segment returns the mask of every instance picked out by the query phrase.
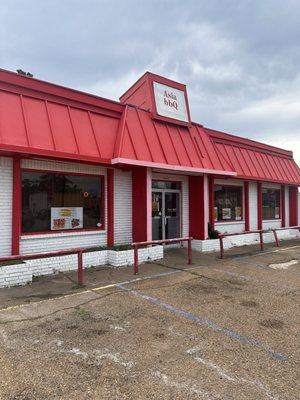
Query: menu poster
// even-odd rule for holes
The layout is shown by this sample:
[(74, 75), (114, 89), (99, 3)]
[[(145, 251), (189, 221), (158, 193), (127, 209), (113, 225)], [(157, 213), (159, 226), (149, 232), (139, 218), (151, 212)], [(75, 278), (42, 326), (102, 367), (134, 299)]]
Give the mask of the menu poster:
[(218, 207), (214, 207), (214, 221), (218, 221)]
[(275, 218), (278, 219), (280, 218), (280, 208), (279, 207), (275, 207)]
[(222, 211), (222, 219), (225, 220), (230, 220), (231, 218), (231, 208), (223, 208)]
[(51, 230), (61, 230), (78, 229), (83, 228), (83, 207), (51, 207)]
[(241, 220), (242, 218), (242, 212), (241, 207), (235, 207), (235, 219), (237, 220)]

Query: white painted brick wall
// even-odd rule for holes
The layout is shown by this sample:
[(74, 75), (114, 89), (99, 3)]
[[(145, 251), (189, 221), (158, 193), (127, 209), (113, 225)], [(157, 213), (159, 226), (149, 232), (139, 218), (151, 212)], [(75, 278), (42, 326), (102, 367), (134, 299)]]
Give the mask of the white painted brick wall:
[(115, 244), (123, 244), (132, 243), (132, 179), (131, 172), (126, 172), (116, 169), (115, 172), (114, 183), (115, 181), (114, 194), (114, 209), (115, 215), (114, 224)]
[[(0, 288), (14, 286), (23, 285), (32, 282), (33, 276), (39, 276), (55, 274), (55, 273), (76, 270), (78, 266), (77, 255), (71, 255), (33, 260), (28, 260), (21, 264), (4, 266), (0, 267)], [(98, 266), (108, 264), (116, 267), (133, 264), (134, 258), (133, 250), (119, 251), (102, 250), (83, 254), (83, 262), (84, 268), (89, 268), (93, 266)], [(163, 246), (156, 246), (140, 249), (139, 250), (139, 264), (149, 261), (153, 261), (163, 258), (164, 251)]]
[(0, 256), (4, 256), (11, 255), (12, 228), (12, 203), (13, 181), (13, 162), (12, 158), (4, 157), (0, 157), (0, 221), (1, 225), (0, 234)]
[[(106, 246), (107, 242), (107, 236), (106, 231), (65, 232), (41, 235), (25, 235), (21, 236), (20, 245), (20, 254), (31, 254), (50, 251), (79, 247)], [(41, 160), (25, 159), (21, 161), (21, 167), (42, 170), (54, 171), (70, 173), (83, 173), (95, 175), (103, 175), (106, 177), (106, 169), (101, 166), (66, 162), (46, 160)], [(106, 179), (105, 180), (105, 204), (107, 204), (107, 196)], [(107, 207), (105, 207), (105, 220), (107, 224)]]
[(5, 266), (0, 266), (0, 288), (14, 286), (24, 285), (28, 283), (32, 282), (32, 272), (30, 266), (29, 267), (26, 263), (22, 263), (20, 264), (11, 265)]
[(244, 222), (236, 221), (232, 221), (234, 222), (222, 223), (215, 223), (215, 229), (220, 232), (223, 233), (232, 233), (243, 232), (245, 229), (245, 224)]
[(280, 228), (281, 226), (281, 219), (276, 219), (278, 220), (267, 220), (269, 221), (264, 220), (262, 226), (263, 224), (263, 229), (267, 230), (269, 229), (276, 228)]
[[(227, 249), (234, 247), (245, 246), (243, 245), (258, 244), (259, 242), (259, 234), (248, 234), (246, 235), (236, 236), (224, 238), (223, 242), (224, 244), (224, 248)], [(210, 240), (192, 240), (192, 248), (197, 251), (204, 252), (217, 251), (221, 250), (220, 249), (219, 239), (214, 239)], [(280, 240), (288, 240), (296, 238), (300, 238), (300, 233), (296, 230), (287, 230), (285, 231), (278, 231), (278, 236)], [(271, 243), (275, 242), (274, 236), (272, 232), (263, 234), (263, 239), (265, 243)]]

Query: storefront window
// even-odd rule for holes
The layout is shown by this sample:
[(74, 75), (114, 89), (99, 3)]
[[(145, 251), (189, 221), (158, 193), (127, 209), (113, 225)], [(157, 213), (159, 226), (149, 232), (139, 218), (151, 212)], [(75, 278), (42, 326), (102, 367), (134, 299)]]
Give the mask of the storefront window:
[(237, 221), (242, 220), (242, 208), (243, 196), (242, 194), (243, 188), (239, 186), (231, 186), (215, 185), (214, 190), (214, 215), (215, 221)]
[(262, 191), (262, 214), (263, 220), (278, 219), (280, 218), (280, 189), (275, 189), (263, 188)]
[(36, 232), (99, 228), (103, 228), (102, 223), (104, 211), (101, 206), (102, 186), (101, 178), (96, 176), (92, 176), (37, 172), (22, 171), (22, 229), (23, 233)]
[(163, 189), (176, 190), (180, 190), (181, 187), (180, 182), (161, 181), (154, 180), (152, 182), (152, 188), (155, 189)]

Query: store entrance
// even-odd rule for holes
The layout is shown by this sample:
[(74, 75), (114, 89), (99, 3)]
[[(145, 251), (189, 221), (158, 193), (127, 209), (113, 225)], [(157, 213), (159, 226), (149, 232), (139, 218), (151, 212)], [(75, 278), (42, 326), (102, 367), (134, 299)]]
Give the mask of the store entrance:
[(162, 189), (158, 190), (152, 190), (152, 240), (160, 240), (167, 239), (176, 238), (180, 237), (180, 191), (175, 190), (171, 191)]

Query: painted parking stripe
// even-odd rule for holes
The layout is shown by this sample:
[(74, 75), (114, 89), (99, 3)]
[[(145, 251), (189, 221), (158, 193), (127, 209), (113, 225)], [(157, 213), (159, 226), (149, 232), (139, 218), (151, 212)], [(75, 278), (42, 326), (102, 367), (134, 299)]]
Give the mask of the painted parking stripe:
[(261, 349), (267, 352), (269, 356), (279, 361), (285, 361), (289, 358), (281, 353), (272, 350), (268, 348), (257, 340), (249, 338), (237, 332), (227, 328), (221, 326), (210, 320), (199, 317), (187, 311), (180, 309), (169, 304), (164, 302), (158, 298), (150, 296), (135, 290), (126, 287), (122, 284), (118, 284), (117, 287), (123, 290), (147, 301), (150, 303), (170, 312), (175, 315), (183, 317), (202, 327), (206, 327), (216, 332), (222, 333), (231, 338), (239, 341), (244, 344)]

